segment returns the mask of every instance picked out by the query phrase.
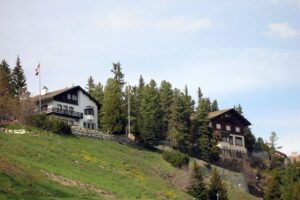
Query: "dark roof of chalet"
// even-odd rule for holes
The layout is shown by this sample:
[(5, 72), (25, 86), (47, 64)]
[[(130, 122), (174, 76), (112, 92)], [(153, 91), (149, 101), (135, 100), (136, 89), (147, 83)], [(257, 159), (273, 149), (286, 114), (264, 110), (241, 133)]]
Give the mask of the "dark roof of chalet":
[(219, 116), (228, 112), (235, 112), (247, 125), (251, 125), (251, 123), (242, 115), (233, 108), (229, 109), (227, 109), (211, 112), (209, 113), (208, 116), (209, 119), (213, 119)]
[[(79, 86), (75, 86), (71, 87), (57, 90), (50, 92), (49, 92), (43, 95), (41, 95), (41, 98), (42, 101), (45, 100), (53, 99), (56, 96), (63, 93), (74, 89), (75, 90), (79, 89), (80, 90), (85, 94), (99, 106), (101, 106), (100, 103), (87, 92), (81, 87)], [(39, 101), (39, 97), (40, 95), (35, 96), (31, 97), (32, 100), (36, 102)]]

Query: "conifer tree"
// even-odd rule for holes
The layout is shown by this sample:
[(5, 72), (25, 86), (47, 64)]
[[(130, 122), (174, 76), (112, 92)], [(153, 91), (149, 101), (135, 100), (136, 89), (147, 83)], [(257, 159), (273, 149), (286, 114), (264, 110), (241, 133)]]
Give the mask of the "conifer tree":
[(222, 180), (220, 175), (216, 169), (213, 169), (212, 175), (210, 179), (209, 192), (209, 199), (212, 200), (227, 200), (228, 198), (226, 185)]
[(122, 88), (125, 84), (124, 78), (124, 74), (122, 72), (122, 68), (120, 63), (119, 62), (117, 63), (113, 63), (113, 69), (111, 71), (114, 75), (114, 79), (118, 84)]
[(123, 114), (121, 102), (122, 97), (122, 93), (118, 84), (115, 80), (110, 78), (107, 82), (106, 85), (104, 93), (103, 104), (101, 111), (101, 124), (104, 130), (105, 131), (109, 133), (121, 133), (123, 130), (124, 125), (123, 122)]
[(151, 144), (156, 144), (160, 135), (160, 118), (159, 97), (159, 93), (156, 84), (155, 80), (151, 80), (150, 83), (145, 86), (142, 93), (141, 106), (140, 114), (143, 120), (143, 123), (141, 127), (141, 137), (147, 142)]
[(145, 87), (145, 83), (143, 78), (142, 75), (140, 75), (138, 88), (137, 89), (136, 94), (137, 92), (136, 96), (137, 100), (136, 98), (137, 108), (137, 120), (136, 124), (137, 123), (136, 127), (137, 129), (135, 134), (139, 135), (141, 131), (143, 124), (144, 120), (143, 122), (143, 116), (141, 114), (141, 105), (143, 94), (144, 89)]
[(173, 99), (173, 95), (172, 86), (169, 82), (165, 81), (162, 81), (160, 86), (159, 93), (160, 101), (161, 117), (162, 121), (162, 125), (161, 129), (162, 137), (161, 139), (163, 139), (167, 136), (170, 118), (171, 118), (171, 107)]
[(87, 92), (91, 95), (95, 88), (95, 85), (94, 80), (92, 76), (91, 75), (88, 79), (86, 87)]
[(275, 170), (272, 175), (271, 179), (269, 180), (267, 185), (266, 188), (264, 198), (266, 200), (280, 200), (281, 198), (281, 194), (280, 187), (281, 183), (279, 171)]
[(181, 143), (183, 132), (184, 126), (183, 115), (182, 117), (183, 105), (182, 98), (180, 98), (184, 95), (180, 91), (179, 89), (175, 88), (173, 91), (173, 97), (171, 107), (171, 111), (170, 120), (168, 124), (168, 138), (171, 142), (172, 147), (177, 148), (178, 148), (180, 141)]
[(243, 110), (240, 104), (237, 105), (239, 106), (234, 106), (234, 108), (236, 111), (242, 115), (243, 115)]
[(204, 200), (208, 199), (208, 192), (204, 182), (203, 174), (200, 167), (197, 165), (196, 160), (194, 163), (193, 174), (192, 178), (191, 183), (187, 190), (189, 194), (196, 198), (196, 199), (200, 200)]
[(2, 60), (2, 62), (0, 64), (0, 74), (1, 72), (0, 80), (1, 84), (2, 92), (0, 92), (0, 95), (8, 94), (12, 94), (11, 79), (11, 70), (6, 60)]
[(281, 196), (282, 200), (299, 200), (300, 194), (300, 171), (298, 168), (297, 170), (296, 162), (294, 163), (289, 163), (285, 170), (284, 169), (284, 173), (282, 177), (282, 184), (280, 188), (281, 194), (282, 192)]
[(12, 81), (14, 97), (17, 97), (18, 99), (24, 94), (27, 92), (27, 86), (26, 79), (23, 68), (21, 64), (21, 62), (19, 56), (17, 58), (16, 64), (13, 70), (12, 75)]
[(212, 102), (211, 109), (212, 112), (220, 110), (219, 109), (217, 100), (215, 100)]

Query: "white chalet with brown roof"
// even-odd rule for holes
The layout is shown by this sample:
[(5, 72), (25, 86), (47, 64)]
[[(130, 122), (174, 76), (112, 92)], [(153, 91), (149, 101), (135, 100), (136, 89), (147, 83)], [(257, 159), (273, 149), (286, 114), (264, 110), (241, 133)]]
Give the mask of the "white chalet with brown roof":
[[(98, 111), (101, 105), (91, 96), (83, 89), (79, 86), (72, 87), (63, 89), (50, 92), (49, 93), (46, 87), (43, 88), (41, 96), (41, 106), (42, 112), (60, 119), (72, 126), (76, 126), (80, 128), (91, 129), (98, 129)], [(39, 110), (39, 95), (31, 98), (35, 103), (36, 110)]]
[(230, 154), (234, 152), (237, 153), (246, 153), (247, 151), (245, 144), (244, 132), (246, 127), (252, 124), (242, 115), (234, 109), (225, 109), (227, 110), (222, 110), (209, 113), (208, 117), (210, 120), (210, 127), (219, 140), (218, 146), (224, 153), (229, 152)]

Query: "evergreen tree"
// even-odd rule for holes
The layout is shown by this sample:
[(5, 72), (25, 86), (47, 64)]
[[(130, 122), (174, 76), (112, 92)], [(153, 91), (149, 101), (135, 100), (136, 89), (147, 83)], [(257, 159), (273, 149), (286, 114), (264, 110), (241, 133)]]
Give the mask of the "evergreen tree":
[(208, 102), (207, 98), (202, 98), (196, 112), (194, 120), (194, 131), (196, 132), (192, 133), (195, 135), (194, 141), (196, 142), (193, 146), (193, 154), (195, 154), (195, 156), (199, 157), (204, 160), (208, 161), (210, 159), (211, 155), (211, 151), (213, 148), (213, 142), (212, 144), (213, 137), (212, 133), (209, 128), (209, 124), (208, 113), (210, 109), (209, 100)]
[(279, 171), (275, 170), (272, 175), (271, 179), (268, 182), (265, 192), (264, 199), (267, 200), (280, 200), (281, 198), (281, 194), (280, 187), (281, 183)]
[(160, 86), (159, 93), (160, 101), (161, 117), (162, 121), (162, 125), (161, 129), (162, 137), (161, 139), (163, 139), (167, 136), (170, 118), (171, 118), (171, 107), (173, 99), (173, 95), (172, 86), (169, 82), (165, 81), (162, 81)]
[(138, 135), (140, 135), (141, 130), (144, 123), (143, 118), (143, 116), (141, 114), (141, 105), (143, 94), (144, 89), (145, 87), (145, 83), (143, 78), (142, 75), (140, 75), (138, 89), (137, 87), (136, 96), (137, 111), (136, 116), (137, 114), (137, 120), (136, 124), (137, 123), (136, 127), (137, 129), (135, 134)]
[(186, 149), (187, 145), (186, 144), (188, 136), (188, 133), (186, 133), (185, 122), (184, 116), (183, 113), (185, 108), (184, 101), (184, 95), (179, 89), (175, 88), (173, 92), (173, 98), (171, 106), (171, 113), (168, 130), (168, 138), (171, 142), (172, 146), (176, 148)]
[(249, 152), (252, 152), (255, 147), (256, 141), (256, 139), (251, 130), (248, 126), (247, 128), (245, 128), (244, 132), (245, 146)]
[(296, 163), (290, 163), (284, 171), (284, 173), (282, 179), (282, 184), (280, 189), (282, 194), (281, 196), (282, 200), (299, 200), (300, 194), (300, 170), (298, 169), (297, 168)]
[(141, 102), (141, 107), (140, 114), (143, 120), (143, 123), (141, 129), (141, 137), (147, 142), (151, 144), (156, 144), (160, 135), (160, 118), (159, 97), (159, 93), (156, 84), (155, 80), (151, 80), (150, 83), (145, 86), (143, 90)]
[(198, 99), (197, 104), (198, 102), (198, 108), (201, 102), (201, 100), (203, 96), (203, 94), (200, 87), (199, 86), (197, 91)]
[(87, 92), (91, 95), (95, 88), (95, 85), (94, 80), (92, 76), (91, 75), (88, 79), (88, 81), (86, 87)]
[(109, 133), (121, 133), (124, 129), (123, 116), (124, 116), (121, 103), (122, 103), (122, 93), (120, 89), (119, 84), (113, 79), (108, 79), (105, 89), (104, 93), (103, 104), (101, 111), (101, 123), (104, 130), (105, 131)]
[(215, 100), (212, 102), (211, 109), (212, 112), (220, 110), (219, 109), (217, 100)]
[(243, 110), (240, 104), (237, 105), (239, 106), (234, 106), (234, 108), (236, 111), (242, 115), (243, 115)]
[(227, 200), (228, 198), (226, 185), (222, 180), (220, 175), (216, 169), (213, 169), (212, 175), (210, 179), (209, 192), (209, 199), (212, 200)]
[(117, 63), (113, 63), (113, 69), (111, 71), (114, 75), (114, 80), (121, 86), (119, 87), (123, 87), (125, 84), (124, 78), (124, 74), (122, 72), (122, 68), (120, 63), (119, 62)]
[(23, 68), (21, 64), (21, 62), (19, 56), (17, 58), (16, 65), (13, 70), (12, 75), (12, 84), (14, 97), (17, 97), (18, 99), (24, 94), (27, 92), (27, 86), (26, 79)]
[(5, 59), (0, 64), (0, 82), (2, 90), (0, 93), (0, 95), (9, 94), (9, 93), (12, 94), (11, 81), (11, 69), (10, 69), (8, 64)]
[(194, 165), (193, 174), (191, 183), (187, 190), (189, 194), (196, 198), (198, 200), (206, 200), (208, 197), (207, 189), (204, 182), (203, 174), (200, 168), (196, 163), (196, 161), (195, 160)]

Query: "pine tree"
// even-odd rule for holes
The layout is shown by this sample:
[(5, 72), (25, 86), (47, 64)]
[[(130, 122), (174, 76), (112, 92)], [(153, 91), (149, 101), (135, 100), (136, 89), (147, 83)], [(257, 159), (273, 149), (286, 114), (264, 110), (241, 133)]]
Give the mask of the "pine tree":
[(193, 174), (191, 183), (187, 190), (189, 194), (196, 198), (196, 199), (201, 200), (206, 200), (208, 197), (208, 192), (204, 182), (203, 174), (200, 168), (195, 161), (194, 164)]
[(94, 80), (92, 76), (91, 75), (88, 79), (86, 87), (87, 92), (91, 95), (95, 88), (95, 85)]
[(17, 58), (16, 65), (13, 70), (12, 75), (12, 81), (14, 97), (17, 97), (18, 99), (24, 94), (27, 92), (27, 86), (26, 79), (23, 68), (21, 64), (21, 62), (19, 56)]
[(284, 173), (282, 177), (282, 184), (280, 188), (281, 194), (282, 192), (281, 199), (284, 200), (299, 200), (300, 194), (300, 170), (297, 169), (296, 163), (289, 163), (288, 165), (284, 171)]
[(243, 115), (243, 110), (240, 104), (237, 105), (239, 106), (234, 106), (234, 108), (236, 111), (242, 115)]
[(173, 95), (172, 86), (169, 82), (165, 81), (162, 81), (160, 87), (159, 91), (160, 103), (161, 114), (162, 124), (162, 128), (161, 133), (162, 131), (162, 138), (160, 139), (164, 139), (167, 136), (170, 118), (171, 118), (171, 107), (173, 99)]
[(198, 87), (197, 96), (198, 94), (198, 102), (197, 100), (198, 106), (199, 106), (201, 102), (201, 100), (203, 96), (203, 94), (200, 87)]
[(6, 60), (2, 60), (2, 62), (0, 64), (0, 82), (2, 91), (0, 91), (0, 95), (8, 94), (12, 94), (11, 81), (11, 69), (9, 67), (8, 62), (7, 64)]
[(141, 114), (141, 105), (143, 94), (144, 89), (145, 87), (145, 83), (143, 78), (142, 75), (140, 75), (138, 88), (137, 89), (137, 101), (136, 99), (137, 103), (137, 133), (135, 134), (139, 135), (141, 131), (144, 122), (143, 120), (143, 116)]
[(114, 79), (108, 79), (105, 89), (104, 93), (103, 104), (101, 111), (101, 124), (104, 130), (105, 131), (109, 133), (121, 133), (124, 129), (123, 117), (124, 113), (123, 112), (121, 102), (122, 104), (122, 93), (118, 84)]
[(209, 124), (208, 113), (210, 109), (209, 100), (208, 102), (207, 98), (202, 98), (198, 107), (196, 111), (196, 115), (194, 124), (196, 124), (196, 133), (194, 133), (195, 135), (199, 137), (193, 138), (196, 139), (196, 144), (192, 145), (194, 146), (194, 152), (195, 156), (199, 157), (204, 160), (208, 161), (210, 157), (210, 153), (212, 145), (212, 134), (209, 128)]
[(168, 138), (171, 142), (173, 147), (178, 149), (185, 153), (188, 152), (189, 147), (189, 143), (188, 138), (189, 140), (189, 135), (186, 124), (186, 120), (184, 112), (186, 107), (185, 102), (185, 94), (180, 91), (179, 89), (175, 88), (173, 92), (173, 98), (171, 108), (171, 117), (169, 122), (169, 126), (168, 130), (169, 130), (168, 134)]
[(272, 175), (271, 179), (268, 182), (265, 192), (264, 199), (267, 200), (280, 200), (281, 198), (281, 194), (280, 187), (281, 183), (279, 171), (275, 170)]
[(212, 200), (227, 200), (228, 198), (227, 192), (226, 185), (222, 180), (220, 175), (216, 169), (213, 169), (212, 175), (210, 179), (209, 192), (209, 199)]
[(211, 109), (212, 112), (217, 111), (219, 110), (218, 105), (218, 104), (217, 100), (215, 100), (212, 102)]
[(113, 69), (111, 71), (114, 75), (114, 80), (118, 82), (117, 83), (121, 86), (119, 87), (123, 87), (125, 84), (124, 78), (124, 74), (122, 72), (122, 68), (120, 63), (119, 62), (117, 63), (113, 63)]
[(245, 146), (249, 152), (252, 152), (256, 143), (256, 139), (251, 130), (248, 126), (247, 128), (245, 128), (244, 132)]
[(141, 102), (141, 107), (140, 114), (143, 120), (143, 123), (141, 127), (141, 137), (147, 142), (151, 144), (156, 144), (160, 135), (160, 120), (159, 97), (159, 93), (156, 84), (155, 80), (151, 80), (150, 83), (145, 86), (143, 90)]

